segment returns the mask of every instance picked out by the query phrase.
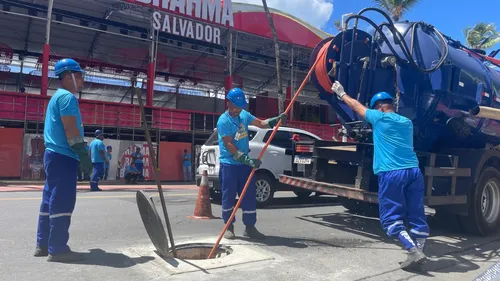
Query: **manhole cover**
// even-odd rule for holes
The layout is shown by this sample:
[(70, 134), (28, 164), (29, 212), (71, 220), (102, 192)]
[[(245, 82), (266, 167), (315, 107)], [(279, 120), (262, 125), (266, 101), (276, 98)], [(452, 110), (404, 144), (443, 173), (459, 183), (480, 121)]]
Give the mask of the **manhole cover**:
[(158, 214), (152, 199), (143, 191), (138, 191), (136, 195), (136, 199), (139, 211), (143, 222), (147, 232), (152, 242), (159, 254), (163, 256), (169, 256), (168, 248), (169, 248), (167, 236), (161, 220)]
[[(176, 245), (176, 258), (186, 260), (202, 260), (206, 259), (210, 253), (211, 249), (213, 248), (214, 244), (206, 243), (191, 243), (193, 244)], [(225, 257), (225, 256), (229, 255), (234, 251), (230, 247), (219, 245), (213, 256), (212, 254), (212, 259)], [(172, 255), (172, 251), (170, 250), (168, 255)]]

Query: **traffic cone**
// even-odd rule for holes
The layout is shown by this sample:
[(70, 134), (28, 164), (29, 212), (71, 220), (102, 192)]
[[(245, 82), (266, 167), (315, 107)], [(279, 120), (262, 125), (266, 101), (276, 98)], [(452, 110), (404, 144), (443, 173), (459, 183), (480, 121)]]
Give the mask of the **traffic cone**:
[(208, 174), (205, 169), (202, 174), (201, 180), (200, 182), (198, 196), (196, 205), (193, 216), (189, 216), (188, 218), (197, 219), (213, 219), (217, 218), (213, 216), (212, 213), (210, 197), (210, 191), (208, 185)]

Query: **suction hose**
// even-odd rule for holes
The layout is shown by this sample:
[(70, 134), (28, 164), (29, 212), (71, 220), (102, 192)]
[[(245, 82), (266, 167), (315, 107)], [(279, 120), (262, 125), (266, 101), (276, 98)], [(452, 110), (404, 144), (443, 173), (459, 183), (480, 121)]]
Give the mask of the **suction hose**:
[[(403, 36), (397, 29), (389, 16), (381, 10), (376, 8), (365, 8), (356, 15), (349, 16), (346, 20), (347, 23), (355, 18), (356, 22), (354, 30), (358, 28), (356, 26), (358, 20), (363, 20), (372, 26), (375, 30), (372, 37), (374, 38), (378, 33), (387, 46), (390, 51), (399, 62), (403, 64), (410, 65), (420, 72), (427, 73), (432, 73), (441, 67), (446, 60), (449, 51), (448, 47), (447, 40), (438, 30), (431, 26), (421, 22), (413, 23), (410, 28), (411, 34), (411, 42), (409, 47)], [(320, 92), (333, 94), (331, 87), (334, 81), (336, 72), (337, 62), (332, 59), (327, 58), (329, 52), (343, 52), (338, 46), (334, 44), (334, 38), (328, 42), (324, 43), (314, 60), (320, 60), (313, 69), (313, 73), (317, 80), (317, 87)], [(418, 39), (417, 32), (417, 28), (429, 29), (438, 37), (441, 44), (441, 51), (440, 57), (437, 63), (428, 69), (420, 67), (413, 58), (415, 43)], [(369, 11), (373, 11), (377, 12), (386, 18), (388, 22), (377, 26), (371, 19), (361, 15)], [(400, 56), (382, 30), (386, 26), (393, 35), (395, 43), (399, 45), (404, 57)], [(327, 69), (329, 64), (333, 64), (331, 69)], [(345, 37), (345, 32), (343, 32), (341, 37)], [(366, 61), (363, 68), (367, 67)], [(353, 32), (353, 40), (355, 36), (355, 32)], [(345, 42), (343, 39), (341, 42)]]

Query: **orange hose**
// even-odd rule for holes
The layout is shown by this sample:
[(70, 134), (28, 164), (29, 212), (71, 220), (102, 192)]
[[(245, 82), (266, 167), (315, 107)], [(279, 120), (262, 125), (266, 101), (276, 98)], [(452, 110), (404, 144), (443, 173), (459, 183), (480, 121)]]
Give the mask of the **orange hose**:
[(322, 87), (324, 91), (328, 92), (333, 94), (334, 93), (331, 89), (332, 85), (331, 81), (329, 77), (328, 72), (326, 65), (326, 53), (332, 42), (332, 41), (325, 43), (318, 54), (318, 57), (319, 61), (316, 66), (311, 69), (313, 69), (317, 79), (319, 83)]
[[(232, 213), (229, 219), (225, 225), (216, 242), (208, 256), (207, 259), (210, 259), (213, 255), (225, 233), (232, 222), (239, 207), (245, 195), (251, 181), (255, 173), (256, 169), (254, 168), (251, 172)], [(286, 109), (284, 113), (287, 114), (291, 109), (300, 92), (302, 91), (316, 67), (316, 66), (322, 59), (324, 62), (327, 48), (323, 47), (320, 51), (315, 62), (311, 67), (308, 73), (302, 82), (302, 83), (294, 95)], [(282, 123), (281, 119), (274, 128), (271, 135), (262, 150), (258, 157), (259, 161), (263, 156), (267, 148), (274, 137), (279, 127), (280, 127)]]

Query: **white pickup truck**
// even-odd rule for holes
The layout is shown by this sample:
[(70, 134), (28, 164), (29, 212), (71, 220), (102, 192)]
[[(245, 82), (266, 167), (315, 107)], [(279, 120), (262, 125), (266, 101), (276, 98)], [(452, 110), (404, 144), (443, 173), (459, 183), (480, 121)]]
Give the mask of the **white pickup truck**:
[[(293, 191), (298, 197), (303, 198), (311, 196), (311, 192), (303, 189), (296, 189), (290, 186), (284, 185), (279, 183), (279, 175), (291, 170), (291, 161), (292, 135), (297, 134), (301, 140), (320, 140), (319, 137), (306, 131), (298, 129), (286, 127), (280, 127), (271, 142), (262, 158), (262, 164), (255, 174), (257, 206), (262, 207), (268, 205), (272, 200), (276, 191)], [(219, 173), (219, 150), (217, 128), (201, 148), (196, 171), (196, 181), (199, 184), (203, 170), (207, 170), (209, 179), (209, 185), (212, 199), (217, 200), (221, 199)], [(249, 126), (249, 156), (256, 159), (272, 133), (272, 129), (261, 129), (254, 126)]]

